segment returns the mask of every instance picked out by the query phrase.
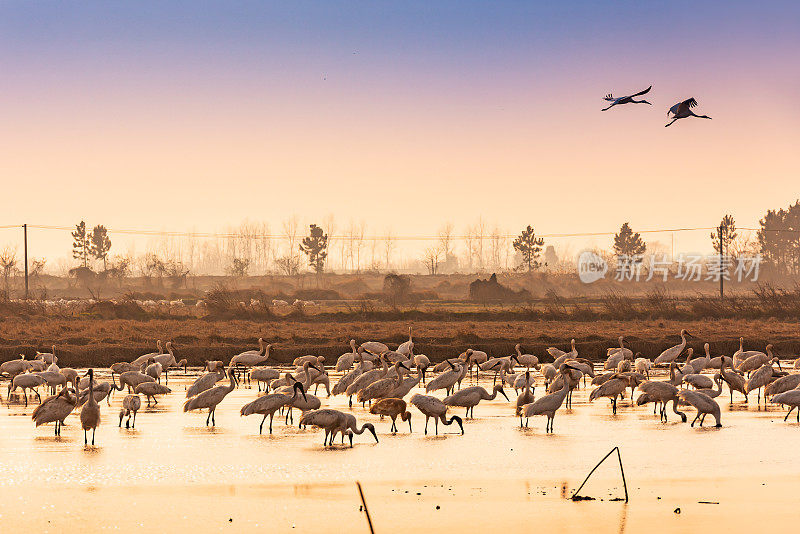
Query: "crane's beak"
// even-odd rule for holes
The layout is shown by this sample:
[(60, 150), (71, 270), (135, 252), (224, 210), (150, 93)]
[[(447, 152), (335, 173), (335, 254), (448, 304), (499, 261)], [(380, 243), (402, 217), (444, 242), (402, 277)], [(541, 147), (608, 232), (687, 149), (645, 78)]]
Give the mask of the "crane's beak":
[(295, 382), (294, 387), (295, 390), (299, 390), (301, 393), (304, 399), (304, 401), (307, 401), (307, 397), (303, 387), (303, 384), (299, 382)]
[(464, 433), (464, 431), (462, 419), (458, 416), (455, 416), (454, 414), (453, 418), (458, 424), (460, 428), (462, 436)]
[(510, 400), (507, 396), (503, 389), (501, 388), (499, 391), (506, 399), (508, 401)]

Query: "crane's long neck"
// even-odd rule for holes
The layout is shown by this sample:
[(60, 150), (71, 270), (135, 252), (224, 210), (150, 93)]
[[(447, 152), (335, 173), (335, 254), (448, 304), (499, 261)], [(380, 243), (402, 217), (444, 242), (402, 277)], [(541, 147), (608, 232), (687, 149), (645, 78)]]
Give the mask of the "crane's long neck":
[(497, 396), (499, 388), (495, 387), (490, 395), (488, 391), (483, 388), (481, 388), (481, 398), (484, 400), (494, 400)]
[(92, 405), (98, 405), (94, 397), (94, 378), (92, 373), (89, 378), (89, 384), (88, 393), (87, 404)]
[(120, 386), (117, 386), (116, 383), (115, 379), (115, 375), (113, 372), (111, 376), (112, 380), (112, 384), (111, 385), (112, 389), (119, 391), (123, 391), (124, 390), (124, 386), (122, 383), (122, 377)]
[(562, 397), (565, 397), (570, 389), (569, 378), (567, 373), (562, 373), (562, 377), (563, 383), (562, 387), (559, 393)]
[(356, 424), (352, 425), (351, 429), (353, 433), (358, 435), (363, 434), (364, 431), (368, 429), (368, 424), (366, 423), (362, 425), (360, 429), (358, 429)]

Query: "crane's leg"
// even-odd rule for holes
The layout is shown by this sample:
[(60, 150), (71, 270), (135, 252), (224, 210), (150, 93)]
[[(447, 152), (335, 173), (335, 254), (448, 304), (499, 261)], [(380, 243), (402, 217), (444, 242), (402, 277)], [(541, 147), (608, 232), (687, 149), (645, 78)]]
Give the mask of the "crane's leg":
[(210, 409), (207, 416), (206, 425), (207, 426), (209, 425), (209, 421), (211, 413), (211, 411)]
[(698, 412), (695, 418), (692, 422), (690, 426), (693, 427), (695, 423), (698, 419), (700, 415), (699, 412)]
[(158, 404), (157, 397), (153, 396), (155, 397), (153, 397), (154, 405), (157, 405)]
[(427, 429), (429, 418), (430, 417), (426, 415), (426, 420), (424, 434), (427, 435)]
[(215, 420), (215, 411), (216, 407), (214, 407), (211, 417), (212, 417), (212, 426), (214, 426), (216, 425)]
[(664, 126), (667, 127), (674, 123), (677, 119), (678, 118), (673, 118), (673, 120), (669, 123)]
[(438, 437), (438, 418), (436, 418), (435, 421), (435, 433)]

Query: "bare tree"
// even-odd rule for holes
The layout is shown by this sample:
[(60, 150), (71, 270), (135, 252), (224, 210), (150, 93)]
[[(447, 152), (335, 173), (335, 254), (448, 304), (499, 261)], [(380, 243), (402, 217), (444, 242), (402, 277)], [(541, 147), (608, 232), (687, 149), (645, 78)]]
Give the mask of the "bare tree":
[(275, 263), (279, 271), (286, 275), (290, 276), (294, 276), (299, 274), (300, 262), (300, 258), (297, 256), (285, 256), (280, 258), (276, 259)]
[(365, 244), (364, 240), (366, 232), (366, 224), (363, 220), (358, 227), (357, 252), (357, 272), (361, 272), (361, 254)]
[(336, 233), (337, 229), (334, 214), (328, 214), (323, 219), (323, 227), (327, 229), (328, 241), (328, 259), (327, 263), (329, 271), (334, 271), (333, 262), (334, 252), (334, 244), (337, 244), (339, 240)]
[(502, 260), (502, 254), (505, 239), (501, 230), (498, 226), (495, 226), (492, 231), (489, 238), (490, 240), (490, 266), (491, 270), (495, 271), (500, 269)]
[(284, 221), (282, 227), (282, 232), (287, 245), (285, 257), (297, 260), (298, 269), (299, 267), (298, 243), (299, 220), (297, 216), (292, 216), (292, 217)]
[(365, 223), (356, 224), (354, 221), (351, 221), (347, 232), (348, 250), (347, 255), (350, 262), (350, 270), (353, 272), (359, 272), (361, 268), (361, 253), (364, 243)]
[(477, 255), (476, 262), (479, 270), (483, 270), (485, 262), (484, 259), (484, 253), (485, 223), (484, 219), (480, 216), (475, 228), (475, 233), (477, 241), (477, 249), (476, 251)]
[(453, 223), (448, 221), (439, 231), (439, 248), (446, 259), (451, 255), (454, 229)]
[(436, 246), (433, 246), (426, 249), (423, 256), (423, 262), (425, 265), (429, 275), (433, 275), (437, 274), (439, 266), (441, 254), (440, 248)]
[(395, 239), (390, 230), (387, 230), (384, 240), (385, 265), (385, 269), (388, 271), (390, 267), (391, 256), (396, 244)]
[(1, 268), (4, 281), (4, 299), (6, 300), (10, 298), (10, 284), (9, 279), (13, 273), (17, 263), (16, 248), (7, 246), (0, 253), (0, 270)]
[(465, 253), (467, 264), (467, 269), (472, 273), (473, 261), (473, 255), (475, 246), (474, 241), (473, 229), (471, 225), (466, 227), (464, 235)]

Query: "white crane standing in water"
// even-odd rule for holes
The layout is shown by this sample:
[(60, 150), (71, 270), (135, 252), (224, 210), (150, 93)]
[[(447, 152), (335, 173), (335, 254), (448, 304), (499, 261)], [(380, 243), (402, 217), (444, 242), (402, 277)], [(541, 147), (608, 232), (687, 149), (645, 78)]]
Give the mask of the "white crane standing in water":
[(676, 120), (684, 118), (693, 117), (708, 119), (712, 118), (705, 115), (699, 115), (694, 113), (690, 108), (696, 107), (698, 103), (693, 97), (686, 100), (678, 103), (668, 109), (667, 116), (671, 113), (673, 116), (671, 122), (664, 126), (667, 127), (674, 123)]
[(184, 405), (183, 411), (186, 412), (197, 409), (208, 408), (209, 411), (206, 422), (207, 427), (210, 419), (212, 426), (215, 426), (215, 412), (218, 404), (231, 392), (235, 389), (236, 385), (234, 370), (230, 369), (228, 374), (230, 382), (228, 386), (217, 386), (202, 392), (186, 401)]
[(610, 93), (603, 98), (603, 99), (612, 103), (607, 107), (602, 109), (601, 111), (605, 111), (617, 105), (632, 103), (644, 103), (649, 105), (653, 105), (651, 103), (645, 100), (635, 100), (634, 97), (640, 96), (646, 94), (652, 89), (652, 85), (646, 89), (637, 93), (630, 95), (616, 98)]
[(91, 429), (93, 433), (92, 438), (92, 446), (95, 446), (95, 432), (100, 423), (100, 410), (98, 402), (94, 399), (94, 380), (93, 369), (88, 369), (89, 385), (89, 392), (88, 397), (81, 410), (80, 415), (81, 426), (84, 431), (85, 445), (89, 444), (88, 443), (87, 431)]
[(565, 363), (562, 363), (559, 370), (562, 377), (563, 386), (559, 390), (543, 397), (530, 404), (523, 405), (521, 412), (521, 417), (525, 416), (527, 425), (527, 419), (535, 415), (546, 415), (547, 419), (546, 428), (546, 432), (553, 432), (553, 423), (556, 411), (561, 407), (565, 400), (570, 389), (570, 383), (567, 376), (570, 370), (576, 369)]
[(425, 434), (427, 434), (427, 428), (429, 419), (434, 417), (435, 425), (435, 432), (438, 436), (438, 424), (440, 420), (445, 425), (451, 425), (454, 421), (459, 425), (462, 436), (464, 433), (463, 424), (460, 416), (454, 415), (447, 419), (446, 415), (448, 407), (439, 399), (435, 397), (426, 395), (416, 394), (411, 397), (410, 402), (426, 416)]
[(676, 359), (679, 355), (683, 353), (687, 343), (686, 336), (694, 337), (683, 328), (680, 332), (681, 343), (664, 350), (660, 355), (655, 358), (654, 365), (668, 365)]

